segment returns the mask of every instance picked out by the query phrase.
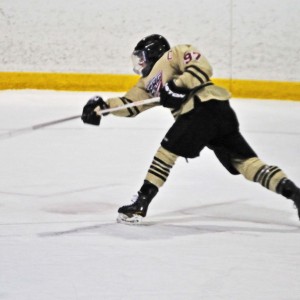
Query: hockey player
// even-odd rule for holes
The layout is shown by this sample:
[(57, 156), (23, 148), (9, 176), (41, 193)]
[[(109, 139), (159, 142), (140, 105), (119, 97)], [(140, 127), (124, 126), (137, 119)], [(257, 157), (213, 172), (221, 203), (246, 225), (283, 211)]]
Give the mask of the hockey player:
[[(105, 101), (99, 96), (89, 100), (83, 109), (82, 118), (83, 122), (99, 126), (100, 117), (95, 111), (110, 108), (153, 97), (160, 97), (160, 105), (169, 109), (176, 120), (164, 137), (155, 155), (142, 185), (134, 202), (119, 208), (118, 222), (139, 223), (146, 215), (149, 204), (166, 181), (173, 165), (179, 156), (186, 158), (194, 158), (198, 156), (203, 148), (207, 147), (213, 151), (220, 162), (231, 174), (242, 174), (246, 179), (259, 183), (264, 187), (294, 201), (300, 219), (300, 190), (279, 167), (266, 164), (260, 159), (241, 134), (239, 130), (239, 124), (235, 113), (229, 104), (230, 94), (226, 89), (213, 84), (211, 80), (212, 68), (207, 60), (199, 50), (191, 45), (179, 45), (171, 48), (167, 40), (162, 35), (154, 34), (142, 39), (136, 46), (132, 54), (134, 71), (141, 76), (137, 84), (126, 93), (124, 97), (110, 98)], [(125, 117), (132, 117), (158, 104), (149, 104), (139, 107), (135, 107), (113, 112), (114, 115)]]

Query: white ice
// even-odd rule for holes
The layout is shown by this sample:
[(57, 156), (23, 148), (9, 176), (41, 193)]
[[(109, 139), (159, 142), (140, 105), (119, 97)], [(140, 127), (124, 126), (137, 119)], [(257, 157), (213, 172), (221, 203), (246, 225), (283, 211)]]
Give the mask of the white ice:
[[(224, 169), (209, 150), (204, 150), (199, 158), (190, 160), (179, 159), (172, 171), (168, 181), (150, 206), (147, 218), (141, 226), (126, 226), (115, 222), (118, 207), (130, 203), (131, 196), (138, 190), (162, 138), (173, 121), (169, 112), (162, 108), (155, 108), (133, 119), (109, 116), (102, 119), (100, 127), (85, 125), (79, 119), (12, 137), (1, 137), (0, 190), (0, 300), (93, 300), (104, 299), (231, 300), (300, 300), (300, 224), (292, 202), (238, 176), (232, 176)], [(266, 101), (233, 99), (231, 102), (239, 117), (242, 131), (253, 148), (266, 163), (279, 166), (299, 185), (300, 181), (300, 102), (264, 100)], [(84, 104), (93, 93), (42, 91), (0, 91), (1, 118), (0, 123), (0, 134), (53, 120), (80, 114)], [(106, 97), (113, 93), (100, 93)]]

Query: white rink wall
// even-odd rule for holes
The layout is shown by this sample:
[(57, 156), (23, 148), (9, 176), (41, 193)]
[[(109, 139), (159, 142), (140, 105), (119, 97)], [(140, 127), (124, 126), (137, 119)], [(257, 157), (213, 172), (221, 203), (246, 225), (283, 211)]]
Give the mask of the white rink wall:
[(191, 0), (187, 1), (177, 0), (153, 0), (149, 1), (125, 0), (64, 0), (0, 0), (0, 71), (60, 72), (91, 73), (109, 73), (132, 74), (130, 56), (131, 52), (137, 41), (146, 35), (153, 33), (162, 33), (172, 44), (189, 43), (196, 45), (212, 64), (215, 70), (214, 77), (225, 78), (289, 81), (300, 81), (300, 21), (300, 0), (218, 0)]

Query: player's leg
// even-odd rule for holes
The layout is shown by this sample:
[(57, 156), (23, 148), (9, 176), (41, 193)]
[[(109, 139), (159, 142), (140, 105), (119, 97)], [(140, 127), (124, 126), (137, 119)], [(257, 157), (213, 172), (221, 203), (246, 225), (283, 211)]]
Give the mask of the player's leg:
[[(192, 158), (198, 156), (200, 152), (205, 146), (204, 140), (206, 141), (207, 136), (214, 132), (214, 127), (209, 120), (210, 116), (203, 113), (200, 119), (196, 112), (190, 112), (190, 113), (180, 116), (167, 133), (154, 157), (154, 158), (148, 171), (143, 185), (139, 191), (137, 197), (131, 205), (122, 206), (118, 211), (119, 213), (118, 221), (125, 223), (139, 223), (146, 214), (150, 203), (157, 193), (159, 188), (163, 186), (167, 179), (172, 168), (179, 155), (186, 158)], [(199, 131), (199, 120), (201, 120), (200, 124), (203, 129)]]
[[(289, 199), (293, 200), (298, 210), (298, 214), (300, 219), (300, 189), (290, 180), (287, 177), (279, 167), (267, 165), (259, 159), (257, 155), (238, 130), (236, 126), (236, 130), (228, 134), (226, 131), (220, 134), (217, 138), (213, 140), (209, 146), (215, 153), (219, 160), (228, 171), (233, 174), (242, 174), (247, 179), (251, 181), (260, 183), (264, 187), (272, 191), (280, 194)], [(226, 126), (221, 126), (220, 131), (226, 130)], [(226, 123), (230, 124), (230, 122)]]
[(178, 156), (160, 146), (154, 157), (150, 167), (146, 175), (144, 182), (137, 195), (133, 200), (132, 204), (120, 207), (118, 211), (119, 215), (117, 221), (127, 223), (138, 223), (146, 216), (149, 204), (156, 195), (160, 187), (164, 184), (168, 177), (171, 169), (175, 163)]
[(279, 167), (266, 164), (257, 157), (253, 157), (246, 159), (234, 159), (233, 162), (234, 167), (247, 179), (251, 181), (260, 183), (264, 187), (272, 191), (282, 195), (287, 198), (294, 201), (295, 205), (298, 210), (298, 215), (300, 219), (300, 190), (287, 176)]

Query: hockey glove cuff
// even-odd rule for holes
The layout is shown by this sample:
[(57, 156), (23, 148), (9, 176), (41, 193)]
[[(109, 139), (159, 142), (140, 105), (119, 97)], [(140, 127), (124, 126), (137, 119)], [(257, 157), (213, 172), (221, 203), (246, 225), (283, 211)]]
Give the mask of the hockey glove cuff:
[[(83, 122), (89, 124), (99, 126), (100, 124), (101, 116), (96, 113), (95, 108), (99, 106), (101, 110), (103, 110), (109, 108), (109, 107), (105, 101), (100, 97), (99, 96), (95, 96), (88, 101), (84, 107), (83, 110), (81, 118)], [(106, 115), (109, 113), (106, 113), (102, 115)]]
[(175, 81), (171, 80), (164, 85), (160, 92), (160, 104), (165, 107), (179, 109), (180, 107), (186, 100), (190, 91), (189, 89), (177, 87), (174, 82)]

